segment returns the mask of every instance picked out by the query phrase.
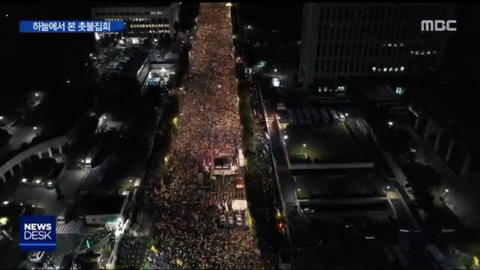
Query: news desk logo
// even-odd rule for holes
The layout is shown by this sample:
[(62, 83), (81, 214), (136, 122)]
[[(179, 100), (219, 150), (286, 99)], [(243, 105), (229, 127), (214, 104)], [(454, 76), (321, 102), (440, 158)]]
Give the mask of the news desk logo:
[(451, 31), (455, 31), (457, 30), (455, 26), (454, 25), (456, 24), (456, 20), (422, 20), (421, 23), (421, 31), (423, 32), (427, 32), (431, 31), (436, 32)]
[(56, 220), (55, 216), (51, 215), (27, 215), (23, 216), (20, 216), (20, 237), (19, 246), (21, 251), (54, 251), (56, 248)]

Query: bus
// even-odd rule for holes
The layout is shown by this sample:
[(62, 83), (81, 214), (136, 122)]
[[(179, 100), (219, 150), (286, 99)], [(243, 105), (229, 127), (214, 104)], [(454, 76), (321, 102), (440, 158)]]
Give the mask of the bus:
[(311, 110), (312, 114), (314, 118), (314, 123), (317, 124), (315, 125), (320, 124), (321, 120), (320, 115), (317, 110), (317, 109), (312, 107)]
[(300, 124), (305, 124), (305, 119), (302, 113), (302, 111), (298, 108), (296, 108), (295, 111), (296, 114)]
[(434, 267), (436, 269), (442, 270), (447, 269), (456, 269), (454, 265), (447, 261), (443, 255), (442, 252), (440, 252), (436, 246), (431, 244), (427, 244), (425, 247), (425, 253), (427, 257)]
[(306, 121), (308, 124), (312, 124), (313, 122), (313, 118), (312, 116), (309, 108), (305, 108), (304, 106), (303, 110), (304, 116), (305, 114)]
[(290, 124), (295, 125), (299, 124), (298, 123), (298, 120), (296, 116), (294, 111), (290, 109), (288, 111), (289, 116), (289, 120)]
[(325, 108), (321, 108), (320, 110), (320, 114), (321, 113), (324, 124), (328, 124), (330, 121), (330, 117), (329, 117), (327, 112)]

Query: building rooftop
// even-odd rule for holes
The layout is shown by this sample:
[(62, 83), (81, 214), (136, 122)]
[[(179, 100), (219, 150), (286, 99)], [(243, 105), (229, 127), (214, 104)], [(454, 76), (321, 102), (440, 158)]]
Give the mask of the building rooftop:
[(367, 99), (375, 101), (400, 101), (400, 95), (396, 94), (395, 93), (392, 88), (387, 85), (378, 85), (380, 86), (375, 86), (364, 88), (361, 89), (362, 93), (366, 96)]
[(123, 74), (136, 77), (138, 71), (142, 66), (145, 60), (148, 55), (148, 53), (140, 51), (136, 51), (125, 65), (122, 71)]
[(125, 3), (117, 2), (95, 2), (95, 7), (91, 8), (93, 9), (100, 8), (119, 8), (140, 7), (144, 7), (148, 8), (155, 7), (169, 7), (173, 2), (153, 1), (144, 1), (140, 3), (136, 2), (123, 2)]
[(114, 214), (118, 214), (120, 213), (126, 196), (122, 195), (100, 195), (89, 193), (80, 198), (79, 204), (80, 210), (80, 215), (95, 215)]

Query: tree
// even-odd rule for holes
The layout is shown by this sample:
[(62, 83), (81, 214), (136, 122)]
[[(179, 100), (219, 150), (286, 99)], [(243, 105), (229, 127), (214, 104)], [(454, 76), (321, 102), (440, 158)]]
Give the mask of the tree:
[(0, 147), (8, 143), (11, 137), (12, 137), (8, 131), (4, 129), (0, 129)]
[(441, 185), (441, 181), (439, 176), (432, 167), (424, 165), (417, 163), (413, 163), (406, 166), (405, 171), (408, 177), (409, 184), (412, 186), (414, 193), (417, 198), (418, 203), (424, 210), (428, 212), (432, 210), (434, 200), (433, 191)]

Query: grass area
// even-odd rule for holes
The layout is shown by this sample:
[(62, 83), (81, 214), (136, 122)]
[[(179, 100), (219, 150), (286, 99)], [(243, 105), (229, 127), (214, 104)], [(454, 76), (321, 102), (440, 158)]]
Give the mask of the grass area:
[(290, 163), (303, 163), (306, 155), (313, 163), (327, 162), (352, 162), (361, 160), (362, 158), (360, 151), (350, 136), (343, 123), (339, 123), (321, 129), (317, 129), (312, 127), (292, 126), (288, 126), (286, 135), (288, 135), (287, 144), (287, 150), (289, 154)]

